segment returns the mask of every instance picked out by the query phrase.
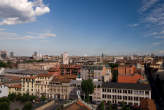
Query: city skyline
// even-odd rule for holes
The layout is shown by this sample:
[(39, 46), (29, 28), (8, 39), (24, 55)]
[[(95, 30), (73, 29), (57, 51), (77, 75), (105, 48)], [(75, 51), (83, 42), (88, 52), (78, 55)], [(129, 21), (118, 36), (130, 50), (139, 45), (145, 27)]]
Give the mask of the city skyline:
[(71, 55), (100, 55), (102, 52), (108, 55), (112, 55), (147, 54), (154, 53), (157, 55), (164, 55), (164, 48), (163, 50), (164, 42), (164, 21), (164, 11), (164, 2), (161, 0), (128, 0), (124, 1), (120, 0), (93, 0), (34, 0), (0, 0), (0, 50), (14, 51), (16, 55), (21, 55), (26, 56), (32, 55), (35, 50), (43, 54), (58, 55), (64, 52), (68, 52), (70, 56)]

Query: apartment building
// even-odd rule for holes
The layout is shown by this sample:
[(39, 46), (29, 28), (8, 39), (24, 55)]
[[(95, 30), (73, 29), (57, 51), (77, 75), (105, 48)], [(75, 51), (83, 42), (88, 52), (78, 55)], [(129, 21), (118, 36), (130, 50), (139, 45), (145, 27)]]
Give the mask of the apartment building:
[(50, 83), (53, 79), (54, 76), (50, 74), (41, 74), (37, 75), (37, 76), (35, 80), (35, 86), (36, 88), (35, 89), (37, 96), (41, 97), (42, 96), (49, 97), (49, 89), (51, 88), (48, 87)]
[(118, 74), (122, 76), (130, 75), (135, 73), (136, 71), (136, 67), (133, 65), (126, 65), (122, 66), (119, 66), (118, 69)]
[(72, 92), (73, 88), (71, 85), (70, 80), (71, 79), (67, 79), (59, 77), (54, 77), (54, 79), (50, 82), (49, 87), (50, 88), (49, 93), (49, 98), (58, 99), (65, 99), (63, 100), (67, 99), (70, 99), (70, 93)]
[(35, 82), (36, 84), (35, 78), (37, 77), (33, 76), (25, 76), (27, 77), (22, 77), (21, 82), (21, 87), (22, 85), (21, 90), (21, 94), (26, 94), (27, 93), (31, 95), (36, 95), (35, 87), (36, 89)]
[(57, 65), (49, 69), (49, 73), (52, 74), (58, 75), (63, 74), (61, 75), (69, 74), (74, 75), (72, 74), (77, 75), (81, 72), (80, 71), (81, 66), (80, 65), (66, 64), (59, 64), (61, 65)]
[(18, 69), (31, 70), (47, 70), (55, 66), (55, 65), (59, 65), (58, 64), (57, 62), (35, 62), (33, 63), (22, 63), (18, 64)]
[(108, 102), (115, 104), (121, 103), (124, 102), (127, 104), (136, 105), (140, 106), (138, 105), (140, 105), (140, 101), (145, 98), (151, 99), (151, 89), (149, 85), (142, 84), (138, 84), (122, 83), (106, 83), (102, 84), (102, 100)]
[(8, 96), (9, 90), (9, 89), (6, 85), (0, 84), (0, 98), (3, 97), (4, 97)]
[(27, 93), (31, 95), (35, 95), (40, 97), (43, 96), (48, 97), (46, 98), (61, 99), (70, 99), (70, 95), (73, 91), (74, 86), (71, 86), (71, 82), (70, 84), (71, 79), (75, 79), (77, 77), (73, 75), (66, 75), (60, 76), (62, 75), (56, 76), (52, 74), (39, 74), (36, 76), (24, 77), (21, 79), (21, 83), (22, 87), (21, 90), (21, 94), (23, 94)]
[(21, 94), (22, 92), (21, 88), (21, 84), (5, 84), (8, 88), (8, 94), (13, 93), (17, 94)]
[[(90, 78), (91, 79), (96, 79), (101, 81), (104, 80), (104, 76), (107, 74), (109, 74), (110, 77), (108, 78), (111, 79), (112, 75), (111, 74), (111, 70), (108, 66), (108, 68), (104, 65), (85, 65), (81, 67), (81, 69), (80, 74), (82, 79), (86, 80)], [(105, 80), (107, 80), (106, 78)]]

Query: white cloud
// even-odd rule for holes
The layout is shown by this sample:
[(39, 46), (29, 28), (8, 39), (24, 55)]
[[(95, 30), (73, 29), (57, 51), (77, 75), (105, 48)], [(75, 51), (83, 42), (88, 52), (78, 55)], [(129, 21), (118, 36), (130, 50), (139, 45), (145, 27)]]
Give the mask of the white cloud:
[(130, 24), (129, 27), (136, 27), (140, 25), (136, 23), (137, 24)]
[(2, 31), (0, 28), (0, 40), (28, 40), (39, 39), (37, 40), (43, 39), (52, 38), (56, 37), (56, 34), (50, 32), (38, 33), (29, 33), (26, 35), (21, 35), (16, 33), (8, 32), (2, 29)]
[(161, 4), (158, 4), (155, 6), (154, 7), (150, 12), (144, 15), (144, 22), (153, 24), (154, 25), (160, 25), (158, 26), (163, 25), (164, 25), (164, 3), (159, 3)]
[(144, 12), (151, 8), (154, 4), (158, 2), (160, 0), (142, 0), (142, 8), (141, 6), (140, 12)]
[(7, 25), (18, 24), (31, 22), (36, 20), (36, 17), (42, 15), (46, 13), (49, 13), (50, 11), (49, 7), (44, 4), (42, 0), (37, 0), (33, 1), (27, 0), (0, 0), (0, 16), (1, 22), (0, 20), (0, 25)]

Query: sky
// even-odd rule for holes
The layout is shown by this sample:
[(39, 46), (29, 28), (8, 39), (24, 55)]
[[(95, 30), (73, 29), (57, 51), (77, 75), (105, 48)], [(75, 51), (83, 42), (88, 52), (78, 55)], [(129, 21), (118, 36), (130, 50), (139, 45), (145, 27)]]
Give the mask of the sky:
[(33, 54), (34, 50), (42, 54), (55, 55), (59, 55), (62, 53), (67, 52), (71, 55), (100, 55), (103, 53), (106, 55), (131, 55), (136, 54), (141, 55), (146, 54), (153, 53), (157, 55), (164, 55), (164, 0), (0, 0), (0, 50), (13, 51), (17, 55), (29, 56)]

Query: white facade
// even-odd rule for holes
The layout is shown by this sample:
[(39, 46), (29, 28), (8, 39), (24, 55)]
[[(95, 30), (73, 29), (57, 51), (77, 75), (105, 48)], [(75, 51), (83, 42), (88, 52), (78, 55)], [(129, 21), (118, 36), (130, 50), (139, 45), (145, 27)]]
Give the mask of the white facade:
[(63, 62), (63, 64), (69, 64), (69, 59), (68, 52), (67, 54), (66, 52), (62, 54)]
[(125, 102), (126, 104), (139, 105), (140, 105), (140, 101), (144, 98), (148, 98), (151, 99), (151, 90), (141, 90), (127, 89), (111, 88), (103, 88), (102, 91), (102, 100), (107, 101), (105, 102), (110, 102), (114, 104), (119, 104), (117, 103)]
[(7, 97), (9, 93), (9, 91), (8, 87), (4, 85), (0, 85), (0, 97)]

